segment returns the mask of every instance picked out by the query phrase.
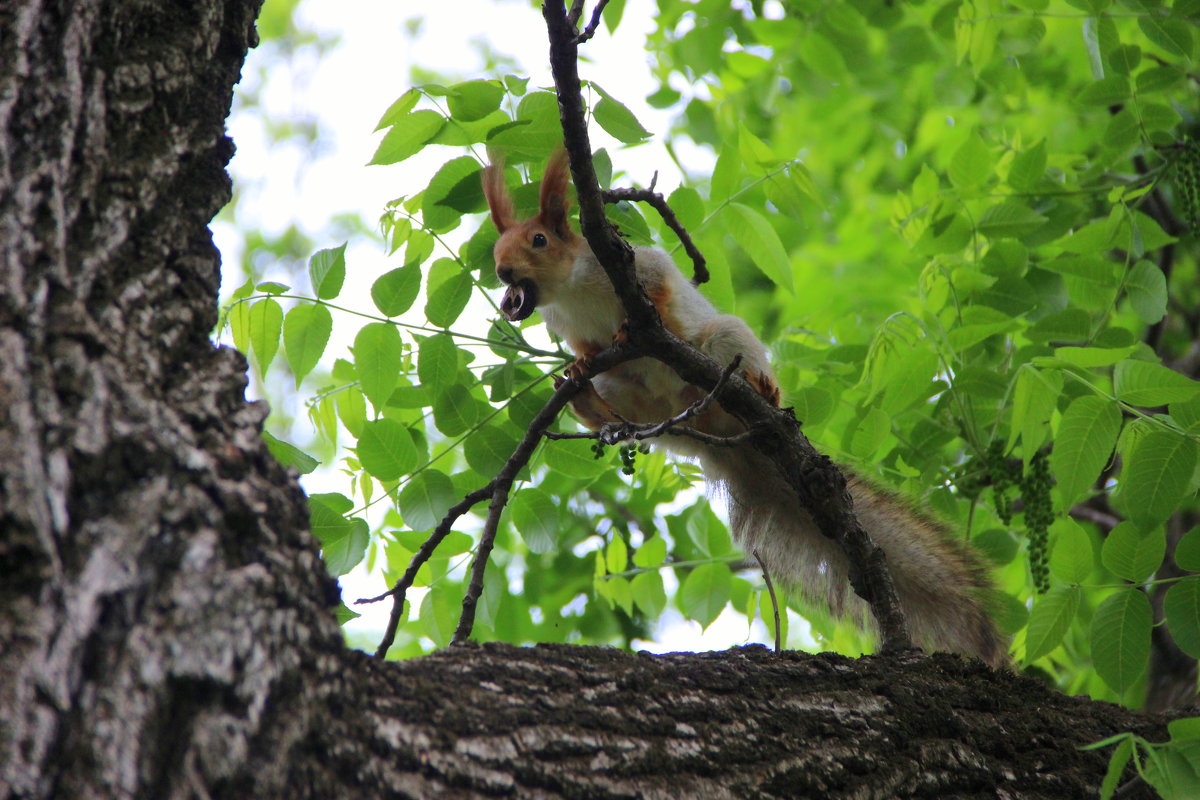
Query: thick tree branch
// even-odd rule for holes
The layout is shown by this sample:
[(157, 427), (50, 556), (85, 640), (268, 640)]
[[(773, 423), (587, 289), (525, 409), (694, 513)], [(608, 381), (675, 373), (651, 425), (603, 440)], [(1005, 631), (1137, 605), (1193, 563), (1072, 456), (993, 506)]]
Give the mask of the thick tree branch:
[[(771, 434), (755, 438), (756, 449), (772, 460), (824, 535), (836, 541), (847, 554), (852, 587), (870, 605), (880, 631), (884, 651), (911, 648), (911, 641), (882, 549), (873, 543), (855, 516), (844, 476), (828, 458), (817, 452), (801, 431), (791, 411), (774, 407), (738, 376), (733, 376), (718, 396), (723, 407), (749, 427), (763, 425)], [(683, 380), (710, 391), (720, 380), (721, 366), (666, 330), (635, 276), (632, 249), (621, 239), (603, 214), (603, 201), (593, 165), (578, 72), (576, 30), (562, 0), (545, 0), (542, 7), (549, 34), (551, 67), (559, 100), (560, 118), (580, 208), (581, 231), (608, 276), (627, 316), (629, 335), (641, 345), (646, 354), (668, 364)]]

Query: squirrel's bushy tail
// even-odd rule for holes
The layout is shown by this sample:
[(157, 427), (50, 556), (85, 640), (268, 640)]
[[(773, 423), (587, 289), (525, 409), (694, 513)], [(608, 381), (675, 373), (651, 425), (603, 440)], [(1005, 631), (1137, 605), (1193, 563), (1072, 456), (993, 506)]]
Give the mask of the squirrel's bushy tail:
[[(1008, 664), (1006, 643), (987, 611), (992, 587), (979, 557), (936, 521), (914, 509), (897, 496), (873, 486), (843, 467), (859, 522), (884, 553), (914, 642), (928, 649), (950, 651), (977, 657), (997, 668)], [(834, 613), (872, 622), (864, 602), (854, 593), (849, 584), (846, 556), (836, 542), (823, 536), (769, 460), (746, 447), (711, 449), (701, 454), (705, 476), (728, 497), (731, 527), (736, 541), (748, 552), (757, 551), (775, 579), (799, 591), (806, 599), (825, 602)]]

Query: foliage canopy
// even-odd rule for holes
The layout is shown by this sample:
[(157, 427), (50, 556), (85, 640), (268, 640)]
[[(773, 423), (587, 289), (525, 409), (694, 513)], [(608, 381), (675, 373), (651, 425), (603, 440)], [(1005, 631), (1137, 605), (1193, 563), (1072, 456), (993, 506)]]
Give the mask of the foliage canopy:
[[(1197, 260), (1197, 1), (984, 0), (899, 4), (869, 1), (785, 3), (662, 0), (647, 46), (660, 87), (648, 101), (673, 113), (671, 130), (648, 131), (602, 84), (617, 64), (587, 64), (593, 123), (627, 147), (659, 137), (672, 153), (685, 138), (712, 153), (709, 168), (683, 164), (687, 179), (667, 200), (710, 262), (709, 298), (741, 316), (771, 345), (781, 385), (809, 437), (829, 454), (934, 509), (990, 558), (1004, 600), (998, 611), (1019, 663), (1038, 669), (1064, 691), (1137, 704), (1143, 690), (1154, 622), (1151, 597), (1161, 593), (1168, 631), (1184, 653), (1200, 657), (1200, 575), (1200, 531), (1190, 531), (1200, 473), (1200, 384), (1195, 381), (1200, 324)], [(314, 528), (332, 573), (342, 575), (364, 559), (394, 582), (449, 507), (495, 475), (552, 389), (550, 377), (572, 359), (535, 318), (516, 328), (497, 313), (491, 248), (496, 238), (479, 185), (488, 146), (506, 153), (519, 217), (533, 212), (541, 166), (561, 141), (556, 98), (521, 76), (498, 74), (412, 87), (382, 114), (376, 164), (393, 164), (423, 152), (445, 160), (431, 181), (389, 204), (382, 218), (389, 258), (366, 297), (345, 296), (345, 245), (312, 256), (307, 292), (251, 280), (234, 295), (226, 317), (235, 342), (265, 375), (290, 373), (309, 401), (322, 459), (345, 471), (345, 490), (311, 497)], [(593, 453), (583, 441), (542, 443), (504, 513), (475, 628), (476, 639), (630, 644), (647, 637), (668, 605), (706, 627), (727, 607), (772, 624), (761, 576), (735, 551), (724, 523), (699, 493), (696, 467), (651, 453)], [(407, 616), (391, 654), (406, 657), (449, 642), (462, 600), (473, 529), (469, 525), (446, 538), (416, 578), (427, 590)], [(664, 246), (688, 272), (691, 264), (658, 217), (622, 203), (609, 211), (630, 241)], [(805, 607), (816, 644), (854, 652), (869, 644), (857, 629)], [(364, 319), (349, 352), (326, 352), (334, 314)], [(595, 154), (604, 189), (645, 179), (622, 174), (621, 149)], [(319, 460), (272, 437), (279, 458), (309, 472)], [(603, 22), (616, 27), (625, 4), (612, 2)], [(1171, 557), (1186, 574), (1162, 578)]]

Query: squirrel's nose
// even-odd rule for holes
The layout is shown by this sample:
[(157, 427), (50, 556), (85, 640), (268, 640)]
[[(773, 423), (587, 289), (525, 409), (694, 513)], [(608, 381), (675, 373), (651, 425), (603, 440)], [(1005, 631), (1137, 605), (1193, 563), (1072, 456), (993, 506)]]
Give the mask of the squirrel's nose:
[(497, 275), (502, 282), (506, 284), (511, 284), (513, 281), (513, 267), (502, 265), (497, 267)]

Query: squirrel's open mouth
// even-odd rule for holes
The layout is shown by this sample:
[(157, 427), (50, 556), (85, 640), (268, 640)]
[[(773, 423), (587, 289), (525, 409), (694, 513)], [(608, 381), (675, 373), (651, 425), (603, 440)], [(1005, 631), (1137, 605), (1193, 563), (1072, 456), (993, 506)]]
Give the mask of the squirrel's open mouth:
[(512, 322), (523, 320), (531, 315), (537, 306), (538, 293), (536, 285), (532, 280), (526, 278), (516, 282), (508, 287), (502, 299), (500, 308), (505, 317)]

